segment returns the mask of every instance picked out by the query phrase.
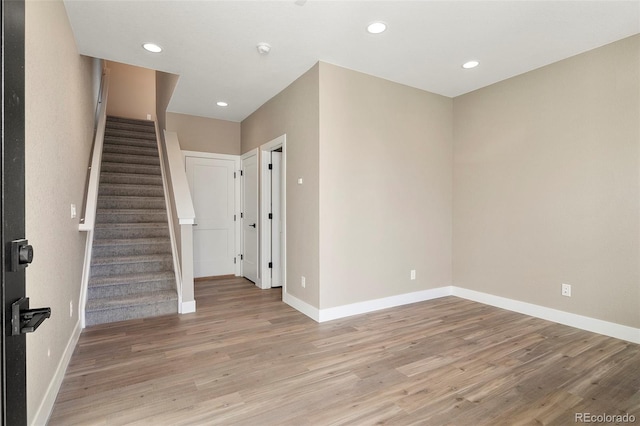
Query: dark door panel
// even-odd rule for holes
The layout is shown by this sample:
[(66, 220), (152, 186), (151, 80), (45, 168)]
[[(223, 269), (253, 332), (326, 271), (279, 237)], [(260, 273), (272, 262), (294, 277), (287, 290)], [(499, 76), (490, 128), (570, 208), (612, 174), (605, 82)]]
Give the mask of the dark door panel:
[(1, 163), (2, 213), (2, 315), (4, 330), (2, 337), (2, 421), (3, 425), (25, 425), (27, 421), (26, 398), (26, 340), (24, 334), (12, 335), (11, 304), (25, 297), (25, 274), (24, 267), (12, 268), (11, 246), (13, 241), (25, 239), (25, 201), (24, 188), (25, 160), (24, 156), (25, 146), (24, 71), (24, 37), (25, 7), (24, 0), (2, 0), (2, 159)]

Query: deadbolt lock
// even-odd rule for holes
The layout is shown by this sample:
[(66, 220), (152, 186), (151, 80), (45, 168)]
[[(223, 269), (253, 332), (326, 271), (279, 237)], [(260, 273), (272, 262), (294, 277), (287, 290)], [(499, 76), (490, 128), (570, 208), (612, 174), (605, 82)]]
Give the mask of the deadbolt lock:
[(27, 267), (33, 260), (33, 247), (28, 244), (28, 240), (24, 239), (19, 239), (11, 242), (10, 253), (11, 251), (11, 259), (10, 272), (17, 272)]

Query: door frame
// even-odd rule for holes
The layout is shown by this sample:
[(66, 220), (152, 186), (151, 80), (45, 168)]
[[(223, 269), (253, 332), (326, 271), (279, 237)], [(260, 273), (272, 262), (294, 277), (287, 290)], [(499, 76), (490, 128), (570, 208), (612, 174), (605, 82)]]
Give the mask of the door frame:
[(271, 179), (268, 168), (269, 160), (268, 153), (282, 147), (281, 183), (282, 182), (281, 194), (282, 238), (281, 242), (282, 260), (282, 285), (283, 295), (286, 291), (286, 216), (286, 133), (260, 146), (260, 174), (259, 190), (261, 198), (260, 211), (261, 232), (260, 233), (260, 255), (261, 261), (260, 270), (262, 279), (261, 284), (261, 289), (266, 289), (271, 288), (271, 275), (268, 267), (271, 243), (271, 236), (268, 215), (270, 211), (271, 199)]
[(234, 161), (234, 165), (235, 169), (234, 174), (234, 214), (237, 220), (234, 221), (234, 238), (235, 265), (234, 272), (235, 276), (242, 276), (241, 263), (239, 260), (238, 252), (242, 245), (241, 234), (241, 222), (239, 218), (241, 209), (241, 186), (239, 177), (237, 172), (240, 168), (240, 155), (220, 154), (196, 151), (182, 150), (183, 162), (186, 173), (186, 165), (187, 157), (191, 157), (209, 159), (230, 160)]
[[(240, 172), (244, 171), (244, 160), (253, 156), (256, 156), (256, 166), (258, 167), (257, 176), (258, 181), (260, 181), (260, 166), (259, 149), (255, 148), (240, 156)], [(257, 260), (258, 264), (257, 271), (257, 275), (255, 285), (260, 288), (262, 288), (260, 237), (261, 227), (257, 234)], [(243, 255), (245, 251), (244, 242), (244, 228), (242, 225), (244, 218), (240, 218), (238, 222), (240, 229), (240, 244), (241, 252)], [(244, 179), (242, 179), (240, 192), (241, 204), (240, 212), (244, 212)], [(258, 189), (256, 195), (257, 198), (256, 202), (258, 219), (260, 218), (260, 182), (258, 182)], [(242, 259), (239, 263), (240, 265), (240, 276), (244, 276), (243, 265)], [(260, 219), (258, 222), (258, 226), (263, 227)]]

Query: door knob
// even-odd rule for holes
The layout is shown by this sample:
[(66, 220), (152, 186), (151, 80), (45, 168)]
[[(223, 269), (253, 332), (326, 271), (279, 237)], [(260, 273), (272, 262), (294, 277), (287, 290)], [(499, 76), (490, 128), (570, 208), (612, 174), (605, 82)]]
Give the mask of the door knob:
[(254, 224), (248, 225), (251, 227), (256, 228), (256, 223), (252, 223)]

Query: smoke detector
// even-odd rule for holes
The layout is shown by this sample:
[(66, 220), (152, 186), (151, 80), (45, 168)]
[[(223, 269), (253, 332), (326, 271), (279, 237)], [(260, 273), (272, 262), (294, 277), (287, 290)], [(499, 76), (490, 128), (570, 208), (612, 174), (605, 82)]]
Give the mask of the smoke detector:
[(262, 55), (266, 55), (270, 52), (271, 48), (271, 46), (267, 43), (262, 42), (257, 44), (257, 48), (258, 52)]

